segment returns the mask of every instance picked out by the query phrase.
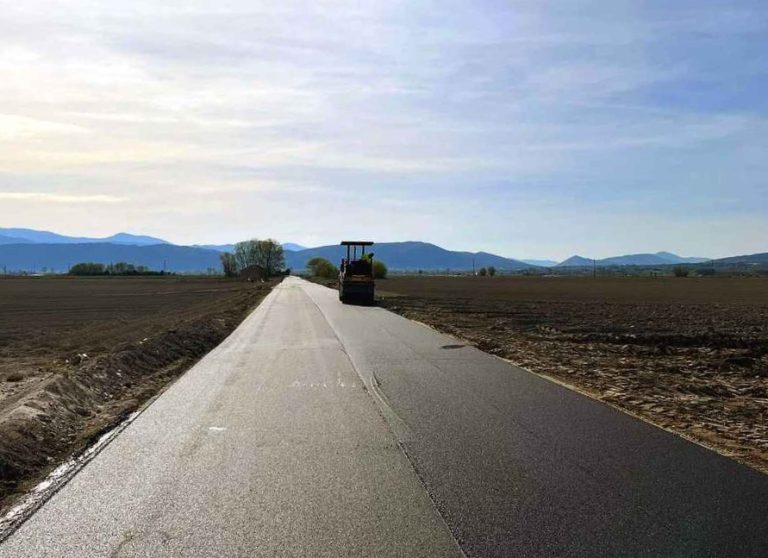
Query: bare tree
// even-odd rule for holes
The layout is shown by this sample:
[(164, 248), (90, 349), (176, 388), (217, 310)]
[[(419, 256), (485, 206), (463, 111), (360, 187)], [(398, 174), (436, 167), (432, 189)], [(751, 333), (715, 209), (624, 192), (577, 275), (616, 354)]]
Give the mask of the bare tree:
[(256, 265), (262, 268), (266, 276), (273, 276), (278, 274), (285, 266), (284, 251), (280, 243), (273, 239), (262, 240), (255, 239), (242, 242), (236, 244), (233, 256), (237, 271), (242, 270), (250, 266)]
[(257, 246), (258, 240), (250, 240), (237, 243), (235, 246), (234, 254), (234, 260), (238, 271), (242, 270), (252, 265), (256, 265), (257, 255)]
[(238, 267), (235, 255), (231, 253), (225, 252), (220, 254), (220, 258), (223, 270), (225, 276), (230, 277), (236, 276), (238, 272)]
[(273, 276), (278, 274), (284, 269), (285, 265), (284, 251), (282, 246), (277, 240), (271, 239), (257, 241), (257, 265), (259, 265), (264, 269), (267, 276)]

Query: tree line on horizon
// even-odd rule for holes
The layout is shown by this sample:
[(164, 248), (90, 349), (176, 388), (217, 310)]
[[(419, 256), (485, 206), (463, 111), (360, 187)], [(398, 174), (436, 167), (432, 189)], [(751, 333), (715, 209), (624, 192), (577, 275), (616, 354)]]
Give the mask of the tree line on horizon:
[(118, 276), (141, 275), (166, 275), (169, 273), (162, 271), (153, 271), (148, 266), (131, 264), (126, 262), (119, 262), (112, 264), (106, 264), (95, 262), (82, 262), (71, 266), (68, 273), (71, 275), (84, 276), (91, 276), (114, 275)]

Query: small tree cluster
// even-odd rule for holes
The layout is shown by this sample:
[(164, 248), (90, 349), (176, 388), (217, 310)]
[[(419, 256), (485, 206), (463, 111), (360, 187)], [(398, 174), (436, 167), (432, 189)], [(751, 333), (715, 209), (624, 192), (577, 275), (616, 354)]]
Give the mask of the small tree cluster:
[(388, 269), (385, 263), (378, 260), (374, 260), (373, 265), (373, 273), (375, 279), (385, 279), (388, 273)]
[(278, 276), (285, 266), (284, 250), (281, 244), (273, 239), (262, 240), (254, 239), (235, 244), (234, 253), (222, 253), (220, 258), (224, 274), (229, 277), (237, 276), (241, 271), (251, 266), (259, 266), (267, 277)]
[(234, 254), (228, 252), (220, 253), (220, 259), (222, 266), (223, 272), (226, 277), (233, 277), (237, 276), (238, 272), (238, 266)]
[(103, 263), (83, 262), (74, 265), (70, 268), (69, 273), (71, 275), (106, 275), (106, 267)]
[(147, 266), (130, 264), (126, 262), (119, 262), (107, 265), (101, 263), (89, 262), (84, 262), (73, 265), (69, 270), (69, 274), (74, 275), (87, 276), (110, 275), (124, 276), (129, 275), (158, 275), (162, 272), (153, 272)]
[(338, 277), (339, 271), (335, 265), (327, 259), (319, 257), (314, 257), (307, 262), (307, 269), (313, 277), (328, 279), (333, 279)]
[(478, 270), (478, 275), (482, 277), (484, 277), (488, 274), (488, 270), (484, 267), (483, 267)]
[(675, 277), (688, 277), (688, 276), (690, 272), (689, 268), (682, 266), (678, 266), (674, 267), (673, 272)]
[(141, 265), (137, 266), (126, 262), (119, 262), (117, 263), (108, 265), (106, 268), (107, 274), (114, 275), (143, 275), (150, 273), (149, 267)]

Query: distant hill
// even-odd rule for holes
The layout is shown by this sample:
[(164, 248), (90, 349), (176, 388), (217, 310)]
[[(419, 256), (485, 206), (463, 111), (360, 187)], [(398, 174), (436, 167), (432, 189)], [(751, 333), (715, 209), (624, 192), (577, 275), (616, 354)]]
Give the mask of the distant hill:
[(27, 239), (22, 238), (3, 235), (0, 235), (0, 244), (19, 244), (32, 242)]
[(0, 228), (0, 235), (21, 239), (20, 242), (26, 242), (52, 244), (74, 244), (97, 243), (107, 243), (133, 245), (141, 246), (143, 245), (170, 244), (165, 240), (149, 236), (135, 235), (123, 232), (104, 238), (74, 237), (59, 234), (48, 231), (41, 231), (32, 229), (18, 228)]
[(192, 247), (196, 248), (200, 248), (214, 250), (218, 252), (234, 252), (234, 244), (224, 244), (222, 245), (193, 245)]
[[(233, 252), (235, 248), (235, 244), (224, 244), (220, 245), (194, 245), (194, 247), (204, 248), (209, 249), (215, 250), (221, 252)], [(293, 243), (283, 243), (282, 246), (285, 251), (296, 251), (305, 250), (306, 248), (300, 245)]]
[(308, 248), (301, 245), (293, 243), (287, 242), (289, 243), (283, 243), (282, 246), (286, 251), (300, 251), (305, 250)]
[(203, 272), (210, 268), (220, 269), (219, 251), (166, 244), (156, 244), (143, 246), (109, 243), (89, 243), (71, 244), (67, 243), (47, 244), (24, 243), (26, 244), (0, 244), (0, 268), (5, 268), (10, 271), (41, 271), (43, 267), (58, 272), (66, 272), (73, 264), (81, 262), (92, 262), (108, 264), (121, 261), (146, 266), (153, 270), (164, 270), (178, 272)]
[(126, 233), (119, 233), (112, 236), (101, 239), (93, 239), (93, 242), (105, 242), (118, 244), (137, 245), (141, 246), (145, 245), (168, 244), (172, 244), (167, 241), (157, 238), (149, 236), (137, 235)]
[[(654, 266), (689, 263), (700, 263), (709, 261), (709, 258), (693, 257), (682, 257), (669, 252), (660, 252), (653, 254), (647, 253), (631, 254), (611, 257), (597, 260), (596, 265), (601, 267), (618, 266)], [(573, 256), (558, 264), (557, 267), (590, 267), (594, 265), (593, 260), (579, 256)]]
[(533, 266), (544, 267), (553, 267), (559, 264), (557, 261), (550, 260), (528, 259), (523, 259), (519, 261), (521, 261), (528, 264)]
[(576, 255), (575, 255), (557, 264), (557, 267), (578, 267), (593, 266), (593, 260)]
[(764, 265), (768, 265), (768, 252), (766, 253), (761, 253), (729, 257), (712, 260), (712, 263), (716, 265), (729, 264), (743, 264)]
[(686, 263), (702, 263), (707, 262), (711, 260), (710, 258), (696, 257), (682, 257), (670, 252), (657, 252), (655, 255), (671, 263), (677, 264)]
[(598, 265), (603, 266), (620, 266), (633, 265), (646, 266), (667, 265), (674, 263), (670, 261), (654, 254), (631, 254), (627, 255), (617, 256), (598, 260)]
[[(403, 271), (430, 270), (444, 270), (463, 271), (472, 270), (474, 261), (475, 268), (493, 266), (500, 270), (518, 270), (532, 268), (530, 264), (484, 252), (471, 253), (447, 250), (433, 244), (412, 241), (408, 242), (377, 243), (372, 248), (376, 258), (386, 263), (390, 269)], [(286, 263), (289, 268), (298, 271), (304, 269), (308, 260), (314, 257), (322, 257), (338, 264), (347, 251), (340, 245), (330, 245), (293, 252), (286, 251)]]

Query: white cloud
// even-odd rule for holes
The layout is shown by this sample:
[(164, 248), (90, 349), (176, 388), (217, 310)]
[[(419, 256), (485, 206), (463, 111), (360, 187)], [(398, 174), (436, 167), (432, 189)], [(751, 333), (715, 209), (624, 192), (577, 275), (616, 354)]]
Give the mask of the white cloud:
[(129, 198), (98, 194), (96, 195), (62, 194), (42, 192), (0, 192), (0, 200), (15, 201), (28, 201), (37, 203), (70, 204), (112, 204), (124, 202)]
[(39, 138), (45, 136), (57, 136), (88, 133), (88, 129), (71, 124), (49, 121), (17, 115), (9, 114), (0, 114), (0, 141), (12, 141), (27, 138)]
[[(570, 211), (600, 222), (599, 209), (616, 198), (649, 210), (648, 184), (664, 184), (667, 198), (654, 201), (660, 213), (670, 203), (682, 213), (695, 205), (687, 190), (712, 200), (725, 185), (747, 215), (763, 209), (765, 162), (765, 106), (752, 102), (707, 97), (754, 71), (746, 42), (761, 44), (761, 7), (723, 10), (685, 1), (657, 11), (649, 5), (603, 2), (564, 3), (553, 10), (534, 0), (510, 3), (416, 1), (412, 2), (164, 2), (72, 1), (3, 2), (0, 54), (0, 199), (15, 205), (8, 224), (67, 229), (75, 219), (96, 236), (124, 228), (191, 242), (234, 240), (261, 227), (267, 235), (308, 242), (356, 231), (356, 221), (334, 219), (338, 213), (367, 216), (366, 227), (375, 237), (420, 237), (470, 248), (492, 241), (495, 248), (514, 256), (524, 232), (557, 215), (556, 235), (563, 235)], [(77, 204), (101, 203), (100, 212), (57, 211), (55, 203)], [(455, 227), (465, 209), (479, 207), (472, 216), (484, 226)], [(557, 246), (545, 230), (523, 241)], [(310, 215), (325, 215), (334, 224), (314, 231)], [(684, 233), (704, 244), (706, 228), (697, 224)]]

